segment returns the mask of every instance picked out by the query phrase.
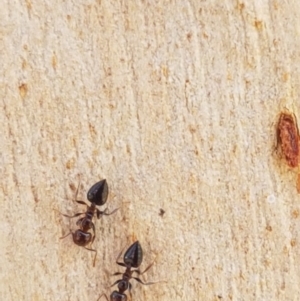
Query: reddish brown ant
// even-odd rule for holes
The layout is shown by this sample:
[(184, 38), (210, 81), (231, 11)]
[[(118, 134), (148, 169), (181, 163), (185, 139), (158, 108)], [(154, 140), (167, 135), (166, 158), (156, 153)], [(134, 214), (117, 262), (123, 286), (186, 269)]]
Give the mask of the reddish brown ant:
[[(118, 284), (118, 291), (113, 291), (110, 296), (110, 301), (127, 301), (127, 297), (124, 291), (128, 290), (131, 296), (131, 290), (132, 286), (129, 279), (134, 279), (144, 285), (151, 285), (157, 282), (151, 282), (145, 283), (137, 277), (132, 277), (133, 272), (139, 275), (143, 275), (146, 271), (150, 269), (153, 264), (151, 264), (142, 272), (138, 269), (143, 260), (143, 252), (139, 241), (134, 242), (124, 254), (123, 262), (118, 262), (122, 252), (118, 256), (116, 262), (119, 265), (126, 268), (125, 273), (117, 272), (112, 275), (122, 275), (122, 279), (117, 280), (112, 286)], [(108, 297), (104, 294), (102, 294), (97, 301), (104, 295), (107, 301), (108, 301)], [(131, 268), (137, 268), (137, 269), (133, 270)]]
[[(80, 204), (84, 205), (88, 208), (85, 213), (76, 213), (75, 215), (71, 216), (63, 214), (62, 215), (69, 218), (73, 218), (81, 215), (85, 215), (77, 221), (76, 225), (80, 227), (74, 232), (71, 231), (66, 235), (60, 238), (62, 239), (72, 234), (73, 242), (79, 246), (81, 246), (90, 251), (95, 252), (95, 258), (94, 256), (93, 266), (95, 266), (97, 251), (91, 248), (95, 238), (95, 226), (92, 220), (95, 213), (98, 219), (103, 215), (110, 215), (114, 213), (117, 209), (113, 210), (111, 213), (107, 213), (107, 209), (100, 211), (96, 206), (100, 206), (105, 204), (107, 200), (108, 192), (108, 186), (105, 179), (94, 184), (89, 190), (87, 194), (87, 198), (91, 203), (90, 207), (84, 202), (76, 199), (77, 198), (78, 188), (76, 193), (75, 201)], [(92, 229), (93, 233), (87, 232)], [(88, 248), (87, 246), (91, 246)]]

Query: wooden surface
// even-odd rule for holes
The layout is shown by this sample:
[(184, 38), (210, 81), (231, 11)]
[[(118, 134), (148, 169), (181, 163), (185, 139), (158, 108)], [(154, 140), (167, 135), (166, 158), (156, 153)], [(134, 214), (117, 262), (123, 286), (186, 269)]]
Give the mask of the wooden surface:
[[(0, 10), (1, 98), (0, 118), (1, 122), (1, 190), (0, 294), (2, 300), (96, 300), (103, 293), (109, 294), (114, 288), (109, 287), (117, 278), (110, 275), (123, 269), (115, 264), (115, 257), (138, 238), (145, 252), (141, 270), (155, 259), (155, 265), (144, 276), (145, 281), (167, 280), (151, 286), (143, 286), (133, 280), (132, 301), (207, 300), (300, 300), (299, 196), (296, 189), (297, 171), (291, 170), (274, 150), (276, 123), (280, 112), (286, 108), (300, 117), (300, 38), (300, 3), (281, 1), (89, 1), (27, 1), (18, 2), (4, 1)], [(94, 245), (98, 252), (96, 267), (92, 267), (93, 253), (74, 245), (70, 236), (62, 240), (58, 239), (77, 226), (58, 212), (72, 215), (83, 208), (72, 201), (80, 176), (81, 182), (80, 199), (86, 200), (86, 191), (97, 181), (106, 177), (110, 191), (106, 207), (110, 210), (120, 208), (115, 214), (96, 221), (97, 234)], [(159, 215), (161, 208), (166, 212), (163, 216)]]

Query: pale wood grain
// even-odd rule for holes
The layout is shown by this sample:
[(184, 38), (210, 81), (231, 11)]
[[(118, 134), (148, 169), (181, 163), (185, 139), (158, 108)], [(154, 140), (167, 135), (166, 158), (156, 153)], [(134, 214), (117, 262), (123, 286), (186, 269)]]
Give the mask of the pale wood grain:
[[(1, 203), (0, 294), (2, 300), (95, 300), (104, 292), (109, 295), (113, 288), (108, 288), (116, 279), (111, 273), (123, 270), (113, 262), (120, 250), (139, 238), (144, 250), (143, 269), (156, 258), (155, 264), (144, 277), (149, 281), (168, 280), (148, 287), (133, 282), (133, 300), (300, 300), (299, 197), (295, 188), (296, 172), (289, 169), (274, 151), (276, 121), (281, 110), (287, 108), (299, 116), (300, 3), (279, 1), (180, 1), (169, 1), (98, 1), (4, 2), (0, 11), (1, 95)], [(83, 208), (72, 202), (80, 174), (82, 185), (79, 197), (85, 201), (88, 188), (102, 177), (107, 179), (110, 189), (108, 209), (120, 208), (116, 214), (96, 221), (97, 236), (94, 245), (98, 251), (96, 267), (92, 267), (93, 254), (73, 244), (71, 238), (58, 239), (69, 230), (69, 221), (55, 210), (72, 215)], [(164, 217), (158, 216), (161, 208), (165, 211)]]

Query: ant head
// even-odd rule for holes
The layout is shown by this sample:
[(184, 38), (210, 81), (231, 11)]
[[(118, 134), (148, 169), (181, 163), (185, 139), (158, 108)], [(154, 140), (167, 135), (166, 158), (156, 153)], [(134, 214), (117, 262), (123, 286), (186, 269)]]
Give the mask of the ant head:
[(137, 241), (131, 245), (125, 253), (124, 256), (124, 262), (126, 266), (134, 267), (135, 268), (139, 267), (142, 262), (143, 258), (143, 252), (140, 244), (139, 241)]
[(90, 202), (100, 206), (106, 203), (107, 198), (108, 194), (108, 186), (106, 180), (107, 179), (104, 179), (94, 184), (89, 190), (87, 194), (87, 198)]
[(127, 296), (125, 294), (115, 291), (113, 291), (110, 296), (110, 300), (113, 301), (127, 301)]
[(77, 229), (74, 233), (72, 233), (73, 238), (73, 242), (79, 246), (84, 246), (88, 245), (91, 241), (92, 239), (92, 235), (91, 233), (82, 231), (81, 229)]

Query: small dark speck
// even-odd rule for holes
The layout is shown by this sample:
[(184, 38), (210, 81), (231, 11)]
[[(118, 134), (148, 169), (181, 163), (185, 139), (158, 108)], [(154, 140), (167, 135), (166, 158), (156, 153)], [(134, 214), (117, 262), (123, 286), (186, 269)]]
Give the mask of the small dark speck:
[(165, 209), (164, 211), (161, 207), (159, 214), (159, 216), (163, 217), (164, 213), (165, 215)]

